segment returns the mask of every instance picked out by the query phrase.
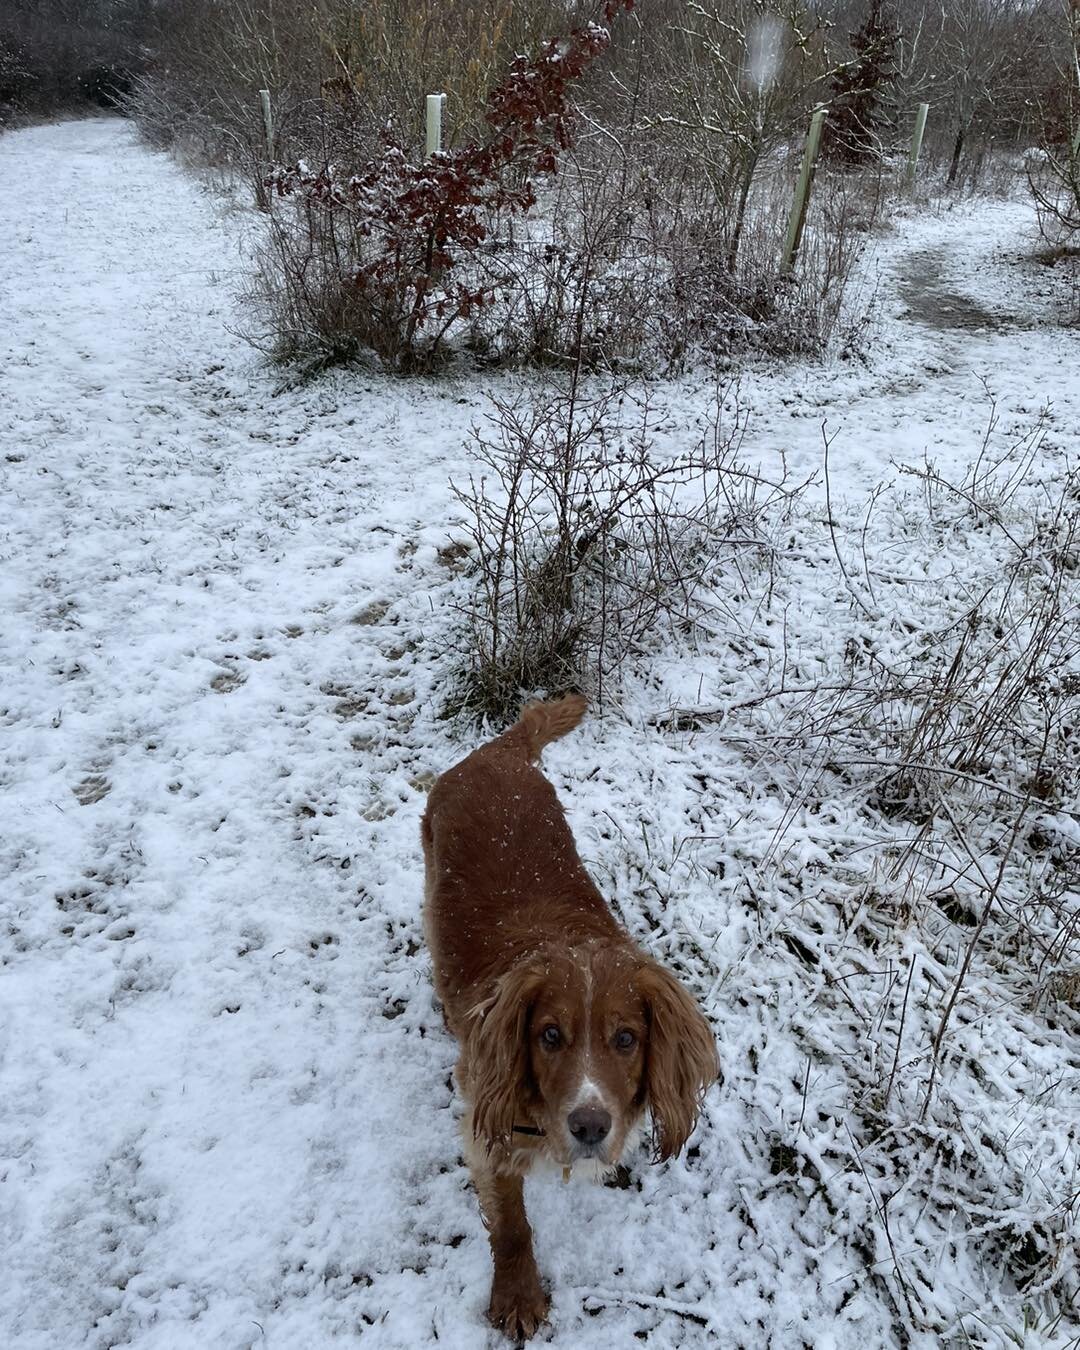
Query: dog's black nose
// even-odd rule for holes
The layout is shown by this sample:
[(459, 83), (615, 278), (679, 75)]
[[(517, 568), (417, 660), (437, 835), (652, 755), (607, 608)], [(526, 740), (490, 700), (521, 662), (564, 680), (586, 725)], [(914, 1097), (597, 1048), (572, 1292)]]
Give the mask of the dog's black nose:
[(577, 1107), (568, 1117), (569, 1129), (574, 1138), (580, 1143), (591, 1146), (598, 1144), (606, 1137), (610, 1130), (612, 1121), (609, 1112), (594, 1106)]

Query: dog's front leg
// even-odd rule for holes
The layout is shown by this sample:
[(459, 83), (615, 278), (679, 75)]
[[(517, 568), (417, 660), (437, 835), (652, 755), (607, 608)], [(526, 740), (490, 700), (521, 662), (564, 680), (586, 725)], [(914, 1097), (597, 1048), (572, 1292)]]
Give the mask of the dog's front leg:
[(488, 1164), (473, 1167), (473, 1176), (485, 1225), (488, 1229), (494, 1269), (488, 1317), (492, 1324), (516, 1340), (531, 1337), (546, 1318), (550, 1302), (542, 1287), (533, 1251), (531, 1230), (525, 1213), (522, 1176), (498, 1173)]

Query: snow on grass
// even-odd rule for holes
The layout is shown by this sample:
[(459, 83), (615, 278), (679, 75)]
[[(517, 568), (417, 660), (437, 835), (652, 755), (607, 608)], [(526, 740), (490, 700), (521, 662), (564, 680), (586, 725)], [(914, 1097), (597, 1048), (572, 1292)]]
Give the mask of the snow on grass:
[[(456, 604), (467, 593), (448, 478), (468, 472), (467, 433), (486, 413), (488, 392), (528, 388), (523, 376), (415, 381), (343, 372), (285, 393), (233, 332), (242, 238), (252, 227), (111, 119), (24, 130), (0, 140), (6, 181), (38, 186), (0, 200), (0, 598), (0, 794), (0, 1329), (19, 1348), (317, 1346), (342, 1337), (384, 1347), (498, 1345), (484, 1323), (490, 1258), (459, 1150), (452, 1046), (433, 1003), (421, 933), (418, 821), (428, 783), (475, 742), (476, 732), (441, 716), (459, 658)], [(972, 932), (975, 868), (943, 892), (919, 857), (920, 822), (870, 810), (871, 770), (829, 760), (861, 745), (846, 704), (815, 742), (805, 705), (774, 690), (854, 681), (867, 645), (898, 663), (1010, 561), (1000, 530), (977, 528), (894, 466), (931, 463), (956, 482), (980, 454), (992, 387), (1000, 449), (1043, 427), (1028, 486), (1003, 508), (1002, 522), (1018, 532), (1062, 483), (1080, 448), (1080, 342), (1053, 322), (1053, 296), (1033, 299), (1031, 211), (1014, 201), (906, 217), (866, 269), (880, 302), (871, 360), (749, 369), (738, 395), (751, 414), (744, 458), (815, 479), (797, 513), (743, 573), (713, 579), (712, 637), (653, 655), (612, 706), (547, 755), (585, 857), (632, 933), (687, 978), (716, 1024), (724, 1069), (687, 1156), (657, 1169), (635, 1156), (623, 1189), (529, 1181), (528, 1204), (554, 1307), (541, 1341), (558, 1347), (1064, 1345), (1080, 1334), (1075, 1305), (1080, 1085), (1075, 942), (1042, 951), (1078, 898), (1066, 869), (1080, 834), (1067, 803), (1038, 805), (1039, 839), (1021, 845), (949, 1026), (932, 1102), (924, 1114), (932, 1041)], [(1014, 800), (979, 792), (956, 799), (975, 858), (994, 869)], [(711, 379), (665, 385), (660, 448), (700, 435), (711, 413)], [(1031, 903), (1036, 887), (1064, 874), (1058, 912)], [(826, 501), (821, 422), (834, 439)]]

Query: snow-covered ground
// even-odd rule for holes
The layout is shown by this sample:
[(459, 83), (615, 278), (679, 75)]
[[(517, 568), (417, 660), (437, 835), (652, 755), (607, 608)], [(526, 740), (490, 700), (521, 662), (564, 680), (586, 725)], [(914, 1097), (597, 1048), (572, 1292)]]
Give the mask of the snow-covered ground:
[[(241, 239), (254, 227), (112, 119), (25, 129), (0, 145), (0, 673), (0, 1344), (26, 1350), (317, 1347), (339, 1340), (389, 1347), (498, 1345), (485, 1323), (488, 1248), (460, 1154), (451, 1044), (434, 1004), (420, 929), (419, 817), (431, 778), (472, 746), (475, 734), (441, 714), (454, 664), (459, 571), (449, 479), (469, 469), (465, 440), (497, 391), (524, 388), (520, 375), (411, 381), (341, 372), (285, 392), (234, 331)], [(632, 931), (684, 974), (716, 1024), (724, 1069), (688, 1156), (657, 1169), (636, 1156), (626, 1189), (529, 1182), (539, 1264), (553, 1288), (552, 1320), (539, 1341), (567, 1350), (631, 1347), (1067, 1346), (1080, 1336), (1074, 1223), (1080, 1203), (1080, 1049), (1075, 944), (1024, 967), (1002, 917), (996, 960), (980, 946), (950, 1026), (926, 1114), (930, 1044), (971, 932), (970, 917), (901, 882), (913, 825), (868, 811), (865, 778), (823, 770), (762, 692), (830, 680), (860, 641), (902, 654), (906, 633), (994, 579), (994, 542), (918, 516), (926, 492), (894, 467), (929, 460), (957, 479), (980, 452), (988, 414), (984, 379), (999, 400), (995, 447), (1045, 428), (1017, 516), (1059, 487), (1080, 454), (1080, 337), (1056, 322), (1054, 276), (1032, 260), (1033, 218), (1022, 200), (907, 213), (865, 269), (877, 316), (870, 359), (748, 370), (739, 396), (750, 417), (743, 458), (817, 480), (798, 508), (764, 594), (732, 593), (714, 644), (657, 660), (610, 709), (547, 755), (587, 859)], [(658, 442), (671, 448), (701, 434), (715, 390), (705, 375), (664, 386)], [(651, 723), (673, 705), (718, 711), (686, 731)], [(1011, 869), (1011, 905), (1063, 853)], [(1041, 811), (1043, 837), (1077, 835), (1067, 806)], [(833, 434), (828, 504), (822, 471), (822, 421)], [(1075, 878), (1064, 886), (1061, 914), (1077, 913)], [(998, 858), (975, 832), (974, 851), (991, 870)]]

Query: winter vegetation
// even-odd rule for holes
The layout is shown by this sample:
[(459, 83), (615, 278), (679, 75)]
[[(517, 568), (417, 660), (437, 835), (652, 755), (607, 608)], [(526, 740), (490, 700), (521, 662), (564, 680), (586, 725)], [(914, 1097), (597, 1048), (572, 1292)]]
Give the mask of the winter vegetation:
[[(419, 818), (434, 777), (537, 694), (587, 693), (592, 716), (545, 757), (590, 870), (631, 935), (679, 974), (714, 1026), (723, 1070), (686, 1156), (655, 1166), (644, 1149), (604, 1187), (537, 1181), (528, 1205), (554, 1304), (538, 1344), (588, 1347), (1080, 1347), (1080, 13), (1077, 0), (314, 0), (7, 0), (0, 22), (0, 223), (0, 725), (0, 1343), (30, 1350), (65, 1347), (498, 1346), (485, 1320), (489, 1255), (461, 1154), (453, 1043), (442, 1027), (421, 930)], [(825, 114), (797, 254), (784, 259), (811, 116)], [(425, 147), (425, 96), (445, 92), (442, 149)], [(920, 106), (929, 106), (918, 163), (910, 152)]]

